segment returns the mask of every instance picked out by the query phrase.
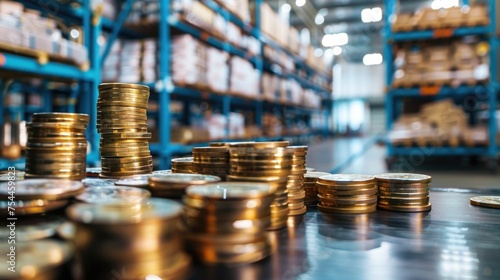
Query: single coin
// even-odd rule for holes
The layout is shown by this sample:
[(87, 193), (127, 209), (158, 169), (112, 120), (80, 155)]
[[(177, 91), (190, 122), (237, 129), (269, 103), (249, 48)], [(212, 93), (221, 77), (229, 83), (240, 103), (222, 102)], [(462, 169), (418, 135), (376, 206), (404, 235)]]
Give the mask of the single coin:
[(186, 184), (186, 186), (191, 184), (196, 185), (214, 183), (221, 181), (219, 177), (209, 175), (193, 174), (172, 173), (170, 174), (156, 174), (149, 178), (149, 183), (153, 186), (158, 186), (163, 185), (167, 186), (177, 184)]
[(186, 189), (187, 196), (194, 197), (209, 199), (213, 199), (222, 200), (258, 198), (274, 195), (276, 190), (276, 189), (269, 185), (265, 184), (241, 182), (242, 183), (234, 182), (221, 182), (216, 184), (210, 184), (198, 186), (191, 186)]
[[(84, 184), (78, 181), (64, 180), (36, 179), (18, 181), (14, 182), (16, 199), (24, 200), (37, 199), (65, 199), (80, 194), (84, 189)], [(7, 199), (10, 195), (9, 190), (12, 185), (10, 182), (0, 184), (0, 199)]]
[(385, 210), (395, 211), (400, 212), (425, 212), (430, 211), (432, 207), (431, 203), (427, 204), (429, 205), (409, 206), (404, 206), (384, 205), (378, 205), (378, 208)]
[[(54, 210), (62, 208), (68, 204), (68, 200), (60, 199), (62, 200), (54, 200), (34, 199), (30, 200), (17, 200), (12, 201), (8, 200), (0, 200), (0, 216), (5, 216), (10, 215), (9, 209), (15, 208), (14, 215), (30, 215), (46, 213)], [(9, 202), (14, 203), (9, 206)]]
[(76, 197), (77, 200), (88, 203), (93, 204), (121, 205), (125, 206), (130, 205), (141, 204), (147, 200), (152, 195), (149, 191), (144, 189), (132, 187), (118, 186), (100, 186), (96, 187), (90, 187), (86, 188), (84, 192)]
[(500, 196), (478, 196), (470, 198), (470, 204), (477, 206), (491, 208), (500, 208)]
[(113, 179), (109, 179), (91, 178), (86, 178), (82, 180), (82, 183), (86, 186), (84, 187), (103, 186), (114, 186), (115, 180)]
[(331, 175), (326, 175), (318, 178), (318, 182), (327, 185), (347, 185), (366, 184), (373, 183), (375, 178), (375, 177), (370, 175), (354, 174), (329, 174)]
[[(73, 221), (88, 224), (104, 224), (108, 225), (113, 224), (134, 223), (138, 223), (150, 220), (169, 220), (180, 217), (182, 207), (180, 203), (170, 200), (158, 198), (151, 198), (146, 201), (137, 209), (130, 209), (125, 212), (123, 207), (113, 207), (112, 205), (100, 204), (87, 204), (81, 203), (70, 206), (67, 210), (68, 217)], [(130, 215), (132, 211), (134, 215)]]
[(140, 90), (149, 91), (149, 87), (144, 85), (137, 84), (121, 83), (101, 83), (98, 87), (99, 91), (103, 90), (112, 89), (122, 89), (127, 88)]
[(375, 177), (378, 182), (397, 183), (430, 183), (432, 178), (431, 176), (421, 174), (405, 173), (386, 173), (388, 174), (384, 174), (376, 175)]
[(138, 175), (130, 177), (131, 178), (126, 178), (115, 181), (115, 185), (119, 186), (138, 187), (147, 187), (149, 186), (148, 179), (154, 175), (154, 173), (152, 174), (142, 175)]
[(164, 174), (170, 174), (173, 172), (170, 170), (155, 170), (157, 171), (153, 171), (153, 174), (163, 175)]

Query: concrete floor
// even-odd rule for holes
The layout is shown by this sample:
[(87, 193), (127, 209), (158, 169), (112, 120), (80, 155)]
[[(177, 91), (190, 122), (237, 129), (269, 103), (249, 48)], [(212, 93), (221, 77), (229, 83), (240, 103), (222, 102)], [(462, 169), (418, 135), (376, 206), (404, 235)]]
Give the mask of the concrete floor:
[[(386, 150), (384, 146), (375, 144), (373, 139), (354, 138), (346, 139), (339, 138), (313, 144), (309, 148), (307, 159), (307, 166), (314, 168), (319, 171), (338, 173), (378, 174), (388, 172), (385, 161), (386, 155)], [(410, 164), (408, 160), (402, 159), (392, 172), (401, 171), (431, 175), (433, 179), (431, 187), (438, 188), (481, 189), (486, 190), (493, 189), (500, 190), (500, 173), (494, 174), (489, 171), (484, 163), (480, 161), (474, 164), (472, 163), (473, 159), (465, 158), (425, 158), (415, 164)]]

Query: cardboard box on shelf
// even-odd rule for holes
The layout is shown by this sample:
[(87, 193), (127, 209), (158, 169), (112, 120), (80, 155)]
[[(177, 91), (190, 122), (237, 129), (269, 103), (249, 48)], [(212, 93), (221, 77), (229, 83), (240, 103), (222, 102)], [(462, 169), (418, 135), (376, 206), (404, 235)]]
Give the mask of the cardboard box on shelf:
[(392, 31), (395, 32), (401, 32), (413, 30), (416, 26), (416, 21), (412, 14), (406, 13), (399, 13), (401, 14), (397, 14), (394, 18), (394, 21), (392, 25)]
[(13, 1), (0, 1), (0, 13), (4, 14), (8, 14), (13, 16), (17, 16), (18, 17), (22, 15), (24, 7), (22, 3), (17, 2)]

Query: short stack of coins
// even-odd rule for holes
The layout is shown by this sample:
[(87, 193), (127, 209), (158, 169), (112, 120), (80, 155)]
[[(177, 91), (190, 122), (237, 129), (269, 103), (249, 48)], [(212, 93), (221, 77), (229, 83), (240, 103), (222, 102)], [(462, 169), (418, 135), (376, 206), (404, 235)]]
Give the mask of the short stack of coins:
[(147, 132), (147, 113), (149, 94), (149, 87), (141, 85), (116, 83), (104, 83), (99, 85), (99, 96), (97, 104), (97, 126), (98, 130), (101, 135), (100, 146), (102, 169), (101, 176), (115, 178), (151, 173), (153, 168), (152, 159), (149, 148), (149, 140), (152, 134)]
[(305, 193), (304, 204), (308, 206), (316, 206), (317, 204), (317, 187), (316, 185), (318, 178), (323, 176), (330, 175), (329, 173), (321, 172), (307, 172), (304, 176), (304, 185), (303, 183)]
[(61, 179), (80, 180), (86, 177), (86, 164), (87, 142), (85, 135), (85, 131), (89, 120), (89, 116), (85, 114), (65, 113), (35, 113), (32, 117), (32, 122), (27, 124), (26, 177), (27, 178), (42, 178)]
[(369, 175), (347, 174), (333, 174), (319, 177), (317, 181), (317, 197), (318, 201), (317, 206), (320, 211), (331, 213), (346, 214), (362, 214), (374, 212), (377, 208), (377, 187), (375, 183), (375, 177)]
[(0, 264), (0, 279), (5, 280), (42, 280), (69, 279), (68, 271), (73, 255), (73, 251), (70, 245), (64, 242), (53, 240), (37, 240), (26, 242), (19, 242), (19, 240), (13, 239), (17, 241), (9, 245), (7, 241), (0, 244), (0, 251), (8, 256), (2, 258), (3, 261)]
[(151, 192), (154, 197), (173, 198), (181, 198), (185, 193), (186, 187), (193, 185), (202, 185), (220, 182), (221, 180), (219, 177), (210, 175), (196, 174), (171, 173), (169, 174), (155, 174), (148, 178), (149, 187), (148, 188)]
[(229, 155), (229, 151), (228, 147), (196, 147), (192, 149), (193, 161), (192, 169), (193, 173), (211, 175), (220, 177), (222, 181), (226, 181), (228, 164)]
[[(0, 207), (2, 211), (2, 215), (13, 215), (11, 216), (42, 214), (51, 211), (59, 209), (67, 205), (72, 198), (80, 194), (84, 191), (84, 184), (81, 182), (62, 179), (28, 179), (21, 181), (13, 181), (5, 182), (0, 184)], [(9, 202), (14, 201), (15, 208)], [(14, 210), (8, 212), (9, 208)]]
[(429, 192), (429, 186), (432, 179), (431, 176), (419, 174), (403, 173), (389, 173), (375, 176), (378, 189), (378, 206), (380, 209), (404, 212), (422, 212), (431, 210), (431, 206)]
[(274, 142), (262, 142), (235, 144), (230, 147), (229, 172), (228, 181), (251, 182), (257, 182), (269, 184), (276, 189), (275, 198), (271, 206), (271, 224), (267, 230), (276, 230), (286, 227), (287, 223), (289, 209), (288, 208), (288, 195), (287, 184), (291, 169), (293, 153), (293, 149), (285, 148), (289, 145), (289, 141), (278, 141)]
[(95, 204), (78, 203), (71, 206), (67, 209), (67, 216), (75, 225), (75, 231), (73, 240), (79, 266), (83, 274), (82, 279), (148, 279), (153, 275), (158, 279), (187, 279), (189, 275), (191, 259), (183, 250), (183, 242), (180, 230), (182, 205), (173, 201), (157, 198), (152, 198), (142, 203), (126, 205), (113, 203)]
[(266, 229), (270, 224), (271, 217), (270, 206), (274, 199), (275, 188), (266, 184), (241, 182), (224, 182), (222, 183), (188, 187), (183, 198), (184, 206), (184, 220), (188, 230), (186, 246), (191, 253), (202, 262), (212, 264), (218, 263), (233, 264), (257, 262), (271, 254), (271, 248), (266, 233)]
[(292, 167), (290, 173), (288, 177), (287, 187), (288, 193), (288, 200), (289, 216), (295, 216), (304, 214), (307, 212), (307, 208), (304, 203), (305, 196), (304, 183), (304, 175), (307, 171), (306, 168), (306, 164), (307, 146), (289, 146), (288, 148), (293, 149), (292, 163), (291, 161)]
[(171, 160), (171, 166), (172, 164), (171, 172), (174, 173), (192, 173), (193, 167), (193, 157), (185, 157), (181, 158), (176, 158)]

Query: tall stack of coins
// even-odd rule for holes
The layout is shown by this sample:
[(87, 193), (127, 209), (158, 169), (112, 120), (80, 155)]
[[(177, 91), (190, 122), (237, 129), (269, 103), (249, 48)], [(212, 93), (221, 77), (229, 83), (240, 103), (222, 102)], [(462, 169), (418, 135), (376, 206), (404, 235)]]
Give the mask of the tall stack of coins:
[(304, 176), (304, 185), (303, 183), (305, 194), (304, 203), (308, 206), (316, 206), (317, 204), (317, 188), (316, 183), (319, 177), (330, 175), (329, 173), (321, 172), (307, 172)]
[(26, 178), (44, 178), (61, 179), (80, 180), (86, 177), (86, 162), (87, 142), (85, 136), (85, 131), (89, 120), (89, 116), (85, 114), (65, 113), (35, 113), (32, 117), (32, 122), (27, 124), (26, 176)]
[(195, 185), (203, 185), (218, 182), (222, 180), (217, 176), (197, 174), (192, 174), (172, 173), (170, 174), (156, 174), (152, 176), (148, 179), (149, 185), (149, 189), (154, 197), (175, 198), (181, 198), (185, 194), (185, 190), (188, 186)]
[(290, 144), (286, 141), (279, 141), (275, 142), (262, 142), (235, 144), (230, 147), (229, 172), (228, 181), (253, 182), (259, 182), (269, 184), (276, 189), (275, 198), (271, 206), (271, 223), (268, 229), (274, 230), (286, 227), (288, 215), (288, 195), (287, 184), (291, 169), (293, 153), (292, 149), (286, 147)]
[(141, 204), (120, 205), (112, 204), (89, 204), (83, 203), (75, 204), (67, 209), (68, 218), (76, 224), (75, 235), (73, 240), (84, 279), (147, 279), (155, 277), (155, 279), (186, 279), (189, 274), (191, 259), (183, 250), (183, 241), (179, 230), (182, 207), (179, 203), (164, 199), (152, 198)]
[(431, 206), (429, 192), (429, 187), (432, 177), (427, 175), (404, 173), (390, 173), (375, 176), (378, 188), (378, 206), (380, 209), (405, 212), (422, 212), (431, 210)]
[(304, 204), (305, 195), (304, 184), (304, 175), (307, 171), (306, 168), (306, 164), (307, 146), (289, 146), (293, 151), (292, 162), (292, 166), (290, 174), (288, 177), (287, 189), (288, 191), (288, 198), (289, 216), (293, 216), (305, 214), (308, 208)]
[(332, 175), (321, 176), (317, 181), (317, 189), (318, 193), (317, 197), (318, 201), (318, 209), (324, 212), (334, 213), (355, 214), (359, 214), (370, 213), (376, 211), (377, 205), (377, 187), (375, 183), (375, 177), (369, 175), (347, 174), (330, 174)]
[[(24, 280), (27, 279), (48, 280), (57, 279), (68, 279), (69, 275), (67, 275), (66, 271), (72, 256), (73, 252), (70, 245), (60, 241), (50, 240), (36, 240), (27, 242), (16, 242), (15, 246), (2, 242), (0, 249), (7, 257), (2, 256), (4, 261), (0, 262), (0, 279)], [(12, 260), (8, 254), (12, 254)], [(15, 269), (8, 270), (13, 267)], [(16, 249), (12, 250), (13, 246)]]
[(223, 147), (197, 147), (193, 148), (192, 152), (193, 156), (193, 161), (192, 170), (194, 173), (212, 175), (220, 177), (224, 182), (225, 178), (226, 180), (229, 155), (229, 151), (227, 147), (221, 146)]
[[(14, 216), (39, 214), (62, 208), (68, 204), (70, 199), (78, 195), (84, 191), (84, 184), (78, 181), (74, 181), (61, 179), (29, 179), (21, 181), (16, 181), (14, 185), (10, 182), (0, 183), (0, 207), (2, 211), (1, 215), (7, 215)], [(13, 197), (15, 204), (15, 208), (7, 202)]]
[(237, 182), (229, 183), (230, 182), (199, 186), (189, 186), (184, 197), (184, 220), (187, 226), (188, 232), (186, 245), (196, 258), (206, 263), (222, 263), (231, 264), (256, 262), (268, 256), (271, 252), (271, 248), (266, 236), (266, 229), (270, 224), (270, 206), (274, 199), (275, 189), (269, 185), (256, 183)]
[(185, 157), (181, 158), (176, 158), (171, 160), (172, 169), (171, 170), (172, 173), (193, 173), (193, 157)]
[(100, 148), (102, 167), (101, 177), (121, 177), (151, 173), (153, 168), (152, 159), (149, 148), (149, 140), (152, 134), (147, 132), (147, 113), (149, 94), (149, 88), (146, 86), (133, 84), (111, 83), (104, 83), (99, 85), (99, 96), (97, 106), (97, 126), (98, 130), (101, 135)]

